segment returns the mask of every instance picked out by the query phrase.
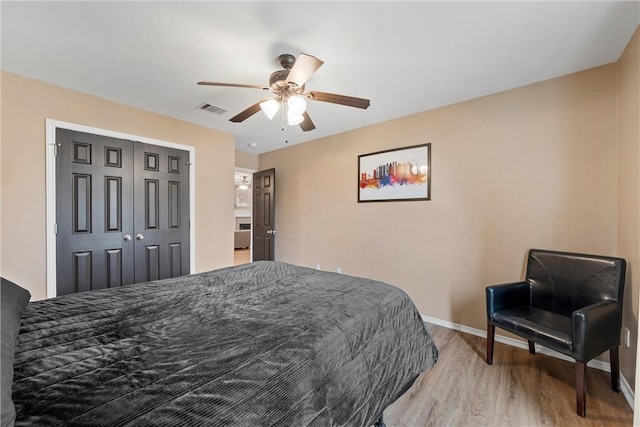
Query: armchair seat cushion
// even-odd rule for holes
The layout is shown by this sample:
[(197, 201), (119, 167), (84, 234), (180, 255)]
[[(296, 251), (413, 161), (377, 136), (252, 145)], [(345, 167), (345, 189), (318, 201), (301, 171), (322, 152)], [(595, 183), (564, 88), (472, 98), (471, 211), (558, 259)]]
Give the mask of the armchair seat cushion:
[(544, 346), (568, 355), (572, 355), (572, 318), (546, 310), (531, 306), (521, 306), (517, 307), (499, 310), (493, 313), (492, 318), (492, 323), (504, 329), (524, 338), (538, 343)]

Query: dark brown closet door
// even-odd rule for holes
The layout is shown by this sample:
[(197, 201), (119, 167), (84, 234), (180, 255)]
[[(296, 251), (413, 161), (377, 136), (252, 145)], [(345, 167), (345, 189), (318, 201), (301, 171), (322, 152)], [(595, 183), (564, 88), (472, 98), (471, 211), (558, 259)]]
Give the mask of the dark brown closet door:
[(135, 231), (135, 282), (141, 282), (179, 276), (189, 274), (190, 253), (189, 242), (189, 152), (146, 144), (136, 143), (134, 153), (136, 168), (134, 210), (136, 214), (134, 223)]
[(112, 287), (189, 274), (190, 270), (189, 199), (189, 153), (185, 151), (74, 131), (57, 129), (56, 179), (57, 263), (57, 295)]
[(275, 228), (275, 168), (263, 171), (253, 173), (253, 261), (266, 260), (275, 260), (275, 238), (277, 232)]
[(57, 152), (56, 159), (57, 287), (57, 295), (118, 286), (134, 282), (134, 243), (131, 235), (133, 228), (133, 147), (131, 141), (110, 138), (62, 129), (58, 129), (56, 134)]

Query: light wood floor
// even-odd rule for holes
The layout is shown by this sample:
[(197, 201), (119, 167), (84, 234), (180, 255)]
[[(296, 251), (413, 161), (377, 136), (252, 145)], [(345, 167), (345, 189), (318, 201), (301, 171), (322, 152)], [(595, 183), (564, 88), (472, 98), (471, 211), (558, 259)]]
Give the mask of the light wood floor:
[(239, 265), (247, 263), (249, 263), (251, 259), (250, 258), (251, 254), (250, 253), (250, 249), (235, 249), (234, 252), (234, 265)]
[(633, 413), (622, 393), (612, 392), (609, 373), (591, 368), (587, 368), (587, 417), (582, 419), (575, 412), (575, 368), (573, 363), (541, 354), (530, 355), (528, 351), (496, 342), (493, 366), (485, 363), (486, 339), (430, 324), (428, 327), (440, 352), (439, 359), (435, 366), (421, 375), (407, 392), (384, 412), (384, 420), (387, 427), (456, 426), (632, 426)]

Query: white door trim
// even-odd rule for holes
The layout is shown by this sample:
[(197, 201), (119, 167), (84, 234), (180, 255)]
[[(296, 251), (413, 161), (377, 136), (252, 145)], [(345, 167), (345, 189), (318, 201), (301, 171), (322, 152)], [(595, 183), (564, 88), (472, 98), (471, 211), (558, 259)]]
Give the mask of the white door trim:
[(46, 212), (47, 290), (46, 295), (48, 299), (56, 296), (56, 182), (55, 138), (57, 129), (61, 128), (104, 136), (135, 141), (165, 147), (188, 151), (190, 160), (189, 177), (190, 238), (190, 272), (195, 272), (195, 239), (196, 234), (195, 211), (195, 147), (150, 138), (71, 123), (46, 118)]

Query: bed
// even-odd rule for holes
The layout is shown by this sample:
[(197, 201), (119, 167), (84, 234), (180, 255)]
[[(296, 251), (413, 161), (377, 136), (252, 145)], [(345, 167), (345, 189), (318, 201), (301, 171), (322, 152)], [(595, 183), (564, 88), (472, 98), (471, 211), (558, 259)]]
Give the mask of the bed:
[(188, 276), (71, 295), (29, 303), (22, 313), (15, 351), (13, 389), (17, 426), (45, 425), (50, 426), (179, 426), (370, 426), (380, 419), (384, 409), (409, 388), (419, 374), (435, 364), (439, 353), (410, 298), (402, 290), (382, 282), (270, 261), (262, 261)]

